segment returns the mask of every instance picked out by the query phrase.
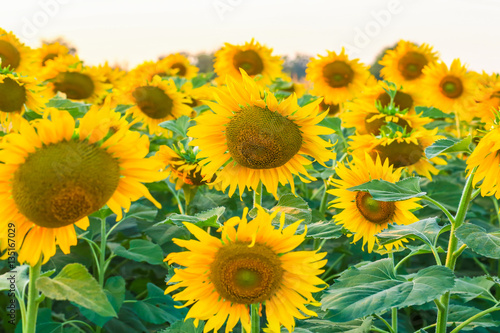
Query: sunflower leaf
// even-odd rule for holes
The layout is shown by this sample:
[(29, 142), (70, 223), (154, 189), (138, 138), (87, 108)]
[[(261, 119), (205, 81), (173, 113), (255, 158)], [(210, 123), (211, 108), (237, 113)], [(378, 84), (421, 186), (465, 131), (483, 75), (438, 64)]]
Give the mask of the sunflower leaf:
[(492, 233), (488, 233), (485, 229), (477, 225), (469, 223), (466, 223), (458, 228), (455, 232), (456, 237), (467, 245), (471, 250), (483, 256), (490, 258), (496, 259), (500, 259), (500, 229)]
[(133, 304), (133, 308), (137, 315), (144, 321), (155, 324), (163, 324), (166, 322), (173, 323), (183, 319), (187, 313), (187, 309), (183, 308), (175, 308), (181, 305), (179, 302), (175, 302), (170, 295), (164, 295), (164, 291), (151, 283), (147, 283), (148, 296), (145, 300), (136, 302)]
[(189, 215), (177, 214), (175, 213), (170, 215), (164, 220), (154, 225), (173, 224), (180, 227), (184, 228), (183, 222), (188, 222), (196, 224), (199, 227), (212, 227), (219, 228), (218, 220), (225, 210), (225, 207), (215, 207), (217, 208), (210, 209), (206, 211), (201, 212), (193, 216)]
[(205, 322), (204, 321), (200, 321), (197, 327), (194, 324), (194, 318), (190, 318), (186, 320), (181, 320), (174, 323), (169, 327), (160, 331), (156, 332), (159, 333), (202, 333), (203, 331)]
[(469, 136), (461, 140), (453, 138), (443, 139), (438, 140), (430, 146), (425, 149), (425, 154), (429, 160), (430, 159), (442, 154), (456, 152), (471, 152), (469, 146), (472, 140), (472, 136)]
[(372, 319), (373, 318), (369, 317), (363, 320), (358, 320), (340, 323), (333, 322), (329, 320), (321, 319), (310, 319), (303, 321), (301, 328), (307, 330), (303, 332), (326, 333), (369, 333), (372, 323)]
[(375, 200), (384, 201), (402, 201), (417, 197), (423, 196), (427, 193), (421, 190), (419, 185), (420, 177), (409, 177), (394, 183), (389, 182), (381, 179), (372, 180), (363, 184), (349, 188), (350, 191), (362, 191), (369, 192)]
[(383, 245), (388, 244), (401, 239), (408, 238), (417, 238), (431, 247), (433, 247), (443, 227), (438, 224), (436, 216), (418, 221), (408, 225), (388, 225), (388, 228), (375, 236), (381, 240), (380, 244)]
[(58, 300), (68, 300), (86, 308), (91, 309), (98, 314), (104, 317), (116, 317), (117, 315), (103, 290), (95, 279), (90, 274), (84, 266), (78, 263), (73, 263), (65, 266), (57, 276), (52, 279), (48, 277), (41, 277), (36, 280), (36, 287), (47, 297)]
[(91, 104), (84, 103), (71, 101), (71, 100), (63, 98), (56, 96), (49, 101), (46, 106), (64, 110), (68, 111), (74, 118), (79, 118), (86, 114), (90, 108)]
[(166, 121), (159, 124), (160, 127), (167, 129), (182, 137), (187, 137), (187, 130), (189, 126), (190, 118), (187, 116), (182, 116), (178, 118), (179, 119)]
[(421, 117), (426, 117), (434, 119), (450, 118), (452, 119), (456, 116), (452, 113), (448, 114), (443, 112), (440, 110), (434, 107), (417, 106), (415, 109), (416, 113)]
[(141, 239), (135, 239), (130, 241), (130, 246), (128, 250), (120, 245), (114, 249), (113, 253), (119, 256), (138, 262), (147, 262), (153, 265), (157, 265), (162, 264), (164, 257), (163, 252), (160, 246), (149, 241)]
[[(449, 310), (448, 321), (453, 322), (461, 322), (465, 320), (463, 319), (469, 318), (481, 312), (481, 310), (477, 308), (455, 304), (450, 304)], [(460, 330), (463, 331), (472, 331), (476, 327), (494, 327), (498, 328), (500, 322), (493, 320), (492, 314), (486, 314), (475, 320), (465, 327)]]
[(472, 277), (474, 278), (466, 277), (458, 278), (454, 281), (456, 281), (455, 286), (452, 290), (452, 294), (458, 296), (467, 302), (478, 297), (484, 298), (496, 303), (496, 299), (490, 292), (491, 288), (496, 284), (490, 277), (484, 276)]
[(333, 315), (328, 319), (337, 322), (345, 322), (373, 314), (386, 311), (393, 307), (400, 308), (427, 303), (454, 287), (454, 275), (451, 270), (443, 266), (431, 266), (421, 270), (417, 273), (410, 276), (395, 275), (393, 264), (390, 259), (382, 259), (358, 268), (353, 267), (342, 273), (339, 278), (326, 292), (321, 301), (323, 309), (331, 310)]
[[(307, 225), (307, 236), (316, 239), (335, 239), (340, 237), (343, 235), (342, 230), (342, 226), (335, 224), (331, 222), (320, 221)], [(297, 231), (298, 235), (302, 233), (304, 229), (303, 225), (300, 225)]]

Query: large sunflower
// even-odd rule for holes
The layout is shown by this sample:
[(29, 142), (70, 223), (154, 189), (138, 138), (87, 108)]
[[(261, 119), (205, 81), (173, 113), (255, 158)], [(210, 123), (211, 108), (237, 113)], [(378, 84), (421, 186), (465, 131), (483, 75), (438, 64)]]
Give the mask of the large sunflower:
[(38, 82), (32, 77), (26, 76), (22, 76), (16, 73), (9, 72), (5, 70), (0, 70), (0, 124), (5, 125), (12, 120), (12, 115), (17, 114), (22, 115), (25, 111), (26, 107), (38, 113), (43, 109), (48, 101), (45, 95), (47, 91), (45, 87), (38, 85)]
[(43, 72), (42, 77), (47, 81), (47, 85), (52, 93), (54, 95), (60, 92), (65, 94), (68, 99), (75, 100), (79, 100), (92, 103), (98, 103), (102, 101), (107, 94), (107, 90), (112, 88), (111, 84), (106, 83), (106, 78), (101, 70), (96, 67), (91, 67), (85, 66), (81, 60), (76, 56), (70, 55), (66, 55), (47, 60)]
[(444, 112), (449, 113), (454, 111), (459, 113), (462, 120), (470, 121), (474, 116), (472, 109), (478, 92), (477, 88), (478, 82), (478, 74), (473, 72), (468, 72), (465, 66), (462, 65), (459, 59), (455, 59), (448, 70), (447, 64), (441, 63), (432, 64), (422, 70), (426, 77), (422, 81), (422, 92), (427, 96), (429, 104), (438, 108)]
[(12, 71), (20, 73), (28, 74), (32, 68), (33, 59), (34, 53), (32, 49), (19, 42), (18, 38), (11, 32), (8, 32), (1, 28), (0, 29), (0, 68), (8, 68)]
[(196, 66), (190, 64), (189, 59), (185, 56), (181, 54), (177, 53), (175, 54), (171, 54), (160, 60), (159, 63), (167, 68), (171, 70), (172, 74), (183, 78), (190, 79), (196, 76), (199, 70)]
[[(375, 235), (387, 228), (389, 224), (410, 224), (418, 220), (411, 211), (422, 206), (417, 203), (418, 199), (414, 198), (402, 201), (390, 202), (376, 201), (368, 192), (358, 191), (350, 191), (349, 188), (363, 184), (371, 180), (379, 179), (394, 183), (400, 180), (401, 169), (394, 169), (387, 158), (383, 163), (378, 155), (374, 161), (369, 157), (362, 160), (355, 157), (350, 163), (337, 165), (336, 172), (340, 179), (331, 179), (331, 185), (335, 187), (327, 192), (338, 198), (330, 201), (330, 207), (343, 210), (334, 216), (335, 221), (354, 234), (353, 241), (355, 243), (362, 238), (363, 246), (367, 245), (367, 251), (371, 253), (377, 240)], [(401, 240), (383, 246), (388, 250), (402, 245)]]
[(351, 153), (361, 159), (370, 156), (374, 161), (378, 154), (382, 160), (388, 159), (390, 165), (394, 165), (395, 168), (406, 167), (410, 173), (415, 171), (418, 174), (426, 177), (431, 180), (432, 174), (436, 174), (440, 171), (429, 162), (440, 165), (446, 164), (446, 161), (439, 157), (435, 157), (430, 160), (426, 157), (424, 152), (426, 148), (433, 144), (437, 140), (445, 137), (437, 135), (437, 127), (433, 130), (420, 129), (402, 133), (398, 131), (385, 135), (374, 136), (369, 134), (365, 135), (355, 135), (351, 137), (352, 141), (348, 143)]
[(285, 213), (281, 215), (279, 230), (273, 227), (272, 222), (277, 212), (270, 215), (258, 206), (257, 218), (247, 222), (245, 209), (243, 218), (233, 217), (224, 224), (220, 239), (212, 236), (193, 224), (185, 223), (186, 228), (199, 240), (188, 240), (174, 239), (174, 243), (190, 251), (169, 254), (165, 260), (170, 264), (175, 263), (186, 267), (182, 269), (175, 269), (175, 274), (168, 282), (169, 286), (164, 293), (186, 288), (173, 296), (174, 300), (187, 301), (186, 306), (191, 306), (186, 318), (193, 318), (207, 321), (203, 332), (218, 332), (222, 325), (226, 323), (225, 333), (230, 332), (239, 321), (247, 333), (251, 331), (249, 308), (251, 304), (264, 304), (268, 328), (273, 333), (281, 332), (280, 325), (286, 327), (290, 333), (295, 327), (295, 318), (304, 319), (310, 316), (316, 316), (315, 312), (305, 307), (306, 304), (317, 304), (311, 294), (322, 290), (317, 286), (326, 284), (316, 276), (322, 273), (326, 260), (322, 260), (326, 253), (317, 253), (317, 251), (292, 251), (304, 241), (306, 234), (294, 235), (301, 220), (283, 229)]
[(229, 195), (232, 196), (238, 186), (241, 195), (246, 187), (256, 190), (261, 180), (267, 191), (277, 196), (278, 183), (284, 185), (289, 182), (294, 192), (293, 175), (301, 175), (313, 179), (303, 166), (313, 163), (305, 156), (310, 156), (323, 164), (336, 156), (328, 148), (333, 145), (318, 137), (324, 134), (332, 134), (332, 130), (317, 125), (327, 114), (317, 115), (320, 99), (303, 107), (298, 106), (295, 93), (279, 103), (273, 94), (268, 91), (264, 92), (242, 69), (242, 78), (237, 80), (230, 76), (227, 77), (227, 86), (215, 89), (215, 96), (217, 103), (207, 102), (213, 112), (206, 112), (196, 118), (197, 125), (188, 129), (188, 135), (196, 138), (189, 144), (200, 148), (199, 158), (206, 158), (199, 163), (206, 165), (203, 170), (208, 180), (222, 167), (215, 182), (221, 182), (222, 191), (229, 187)]
[(252, 39), (248, 44), (248, 42), (243, 45), (233, 45), (228, 43), (215, 53), (214, 70), (218, 76), (216, 80), (219, 84), (224, 84), (226, 75), (237, 78), (241, 77), (240, 68), (244, 70), (250, 77), (260, 76), (257, 82), (262, 86), (269, 85), (274, 78), (281, 76), (282, 66), (283, 60), (278, 56), (272, 56), (272, 49), (266, 47), (257, 42)]
[(330, 104), (341, 104), (353, 98), (356, 94), (360, 93), (369, 81), (370, 74), (365, 66), (358, 62), (358, 58), (350, 61), (343, 48), (340, 54), (329, 51), (327, 56), (318, 55), (318, 58), (312, 58), (307, 66), (306, 73), (306, 78), (314, 84), (311, 93), (318, 96), (324, 96), (325, 103)]
[(143, 80), (129, 81), (126, 90), (117, 98), (124, 104), (134, 104), (135, 106), (127, 110), (127, 114), (132, 114), (134, 118), (142, 122), (145, 128), (147, 126), (150, 134), (167, 132), (158, 125), (165, 121), (179, 118), (184, 115), (189, 116), (192, 110), (188, 104), (190, 101), (185, 94), (178, 90), (173, 80), (163, 80), (160, 76), (155, 75), (152, 80)]
[(424, 44), (418, 46), (412, 42), (401, 40), (397, 45), (394, 50), (388, 50), (379, 63), (383, 67), (380, 72), (384, 79), (390, 81), (407, 88), (413, 87), (417, 87), (423, 78), (423, 68), (436, 62), (438, 58), (437, 53), (433, 51), (431, 46)]
[(147, 189), (142, 183), (160, 180), (164, 176), (158, 171), (164, 166), (156, 159), (145, 159), (149, 151), (149, 141), (147, 136), (129, 130), (118, 113), (112, 112), (106, 104), (102, 109), (94, 105), (79, 122), (79, 128), (75, 130), (75, 121), (68, 112), (55, 110), (50, 113), (50, 118), (39, 119), (31, 125), (26, 122), (21, 123), (19, 133), (8, 134), (0, 144), (0, 189), (0, 199), (2, 203), (0, 210), (0, 235), (7, 235), (7, 225), (14, 222), (16, 226), (16, 249), (20, 263), (26, 262), (33, 266), (40, 260), (46, 262), (56, 251), (57, 244), (64, 253), (69, 253), (71, 245), (76, 245), (77, 241), (74, 224), (84, 230), (89, 226), (88, 215), (106, 205), (116, 214), (118, 220), (122, 218), (122, 208), (128, 210), (132, 201), (144, 196), (160, 208), (160, 204), (152, 197)]
[(477, 146), (472, 153), (467, 159), (467, 166), (466, 170), (468, 171), (468, 177), (476, 166), (477, 169), (473, 179), (473, 187), (482, 180), (482, 182), (479, 186), (481, 189), (481, 196), (488, 196), (495, 195), (496, 199), (500, 199), (500, 129), (497, 125), (482, 138)]

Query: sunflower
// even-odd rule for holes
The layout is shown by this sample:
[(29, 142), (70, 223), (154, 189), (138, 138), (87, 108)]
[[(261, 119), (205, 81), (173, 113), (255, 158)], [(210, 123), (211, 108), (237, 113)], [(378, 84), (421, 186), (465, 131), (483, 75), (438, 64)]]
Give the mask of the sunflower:
[(473, 169), (477, 167), (473, 180), (473, 187), (482, 180), (482, 184), (480, 186), (482, 196), (488, 196), (495, 195), (496, 199), (500, 199), (500, 129), (497, 124), (493, 129), (486, 134), (479, 142), (477, 146), (471, 154), (466, 160), (467, 166), (466, 170), (468, 171), (467, 176), (471, 174)]
[[(210, 179), (222, 167), (215, 182), (220, 182), (223, 191), (229, 186), (229, 197), (239, 188), (241, 196), (246, 187), (256, 190), (261, 180), (268, 192), (277, 196), (278, 182), (284, 185), (289, 182), (294, 193), (293, 175), (301, 174), (312, 180), (304, 166), (313, 163), (303, 155), (310, 156), (322, 164), (336, 157), (328, 148), (333, 145), (318, 137), (324, 134), (332, 134), (332, 130), (317, 125), (327, 114), (317, 115), (320, 99), (299, 108), (295, 93), (279, 103), (273, 94), (268, 91), (264, 92), (242, 69), (242, 78), (238, 80), (230, 76), (227, 77), (227, 86), (214, 89), (216, 102), (206, 102), (214, 113), (206, 112), (194, 119), (198, 124), (188, 129), (188, 135), (195, 138), (189, 145), (199, 146), (198, 158), (203, 159), (200, 163), (204, 165), (205, 178)], [(304, 181), (308, 181), (299, 176)]]
[(327, 111), (328, 111), (328, 116), (336, 116), (340, 117), (343, 114), (344, 110), (344, 103), (338, 104), (326, 104), (323, 98), (321, 102), (319, 105), (319, 112), (321, 113)]
[(106, 105), (100, 109), (94, 105), (79, 122), (79, 128), (75, 130), (75, 121), (71, 115), (65, 111), (53, 110), (48, 118), (40, 119), (30, 125), (26, 120), (21, 124), (19, 132), (6, 135), (0, 145), (0, 194), (2, 204), (0, 211), (0, 235), (7, 235), (7, 225), (12, 222), (16, 224), (16, 249), (20, 263), (26, 262), (33, 266), (40, 260), (47, 262), (55, 253), (57, 244), (65, 254), (70, 253), (70, 246), (77, 244), (77, 238), (74, 225), (84, 230), (89, 226), (88, 215), (98, 210), (106, 204), (117, 216), (117, 220), (122, 219), (122, 208), (129, 209), (131, 202), (145, 196), (159, 208), (161, 207), (141, 182), (150, 182), (160, 180), (163, 176), (159, 171), (162, 167), (162, 163), (155, 159), (144, 158), (149, 152), (149, 137), (128, 130), (119, 114), (111, 111)]
[(455, 111), (459, 114), (461, 119), (469, 121), (475, 116), (471, 111), (477, 95), (478, 74), (473, 72), (467, 72), (466, 66), (462, 66), (459, 59), (455, 59), (448, 70), (447, 64), (441, 63), (431, 64), (423, 70), (425, 77), (422, 81), (421, 89), (428, 98), (430, 104), (447, 113)]
[(121, 89), (125, 86), (126, 82), (126, 78), (127, 72), (123, 70), (117, 66), (113, 67), (109, 66), (107, 61), (102, 65), (98, 65), (98, 70), (101, 72), (105, 79), (104, 83), (111, 84), (113, 89)]
[(117, 97), (123, 104), (133, 104), (135, 105), (127, 110), (127, 114), (132, 114), (134, 118), (142, 122), (145, 127), (147, 126), (150, 134), (157, 133), (157, 134), (167, 132), (158, 125), (165, 121), (179, 118), (183, 115), (189, 116), (192, 110), (188, 104), (190, 101), (187, 96), (178, 90), (172, 79), (164, 80), (156, 74), (151, 81), (147, 80), (143, 80), (129, 81), (127, 87), (122, 94)]
[(486, 123), (486, 127), (490, 127), (494, 122), (496, 113), (500, 111), (500, 76), (496, 75), (492, 75), (487, 81), (483, 79), (484, 83), (479, 86), (478, 91), (477, 100), (472, 112), (474, 116), (480, 118), (482, 122)]
[[(363, 238), (362, 249), (367, 244), (367, 251), (371, 253), (377, 240), (375, 235), (387, 228), (389, 224), (410, 224), (418, 220), (411, 211), (421, 207), (417, 202), (419, 198), (414, 198), (402, 201), (391, 202), (377, 201), (367, 192), (361, 191), (350, 191), (349, 188), (360, 185), (372, 180), (379, 179), (394, 183), (400, 180), (401, 174), (401, 168), (394, 169), (387, 158), (383, 163), (378, 155), (374, 161), (368, 156), (363, 160), (354, 157), (352, 161), (346, 164), (339, 164), (336, 168), (336, 173), (340, 179), (331, 179), (331, 185), (335, 187), (327, 192), (338, 198), (330, 202), (330, 208), (342, 209), (342, 211), (334, 216), (335, 222), (340, 224), (354, 234), (353, 243)], [(383, 246), (388, 250), (402, 246), (402, 241), (400, 240)]]
[(415, 172), (420, 175), (424, 176), (431, 180), (432, 174), (436, 174), (440, 171), (429, 162), (440, 165), (445, 165), (446, 161), (438, 157), (435, 157), (429, 160), (426, 157), (424, 152), (426, 148), (433, 144), (437, 140), (445, 137), (436, 134), (438, 130), (436, 127), (434, 130), (420, 129), (402, 133), (398, 131), (386, 134), (384, 131), (379, 136), (369, 135), (355, 135), (351, 137), (352, 141), (349, 144), (349, 149), (353, 155), (361, 159), (370, 156), (374, 161), (378, 154), (382, 160), (388, 159), (390, 165), (394, 165), (395, 168), (406, 167), (409, 173)]
[(191, 150), (186, 150), (183, 148), (174, 147), (174, 149), (163, 145), (156, 154), (155, 157), (162, 161), (166, 166), (165, 172), (170, 176), (169, 181), (176, 184), (176, 190), (180, 190), (184, 185), (195, 186), (199, 186), (207, 184), (208, 180), (204, 180), (204, 176), (201, 165), (196, 157), (196, 153)]
[(82, 61), (76, 56), (70, 55), (60, 56), (51, 60), (47, 60), (45, 67), (44, 66), (42, 77), (47, 81), (47, 85), (54, 96), (58, 92), (64, 93), (68, 99), (75, 100), (79, 100), (91, 103), (98, 103), (102, 101), (107, 94), (107, 90), (112, 88), (111, 84), (105, 83), (106, 79), (101, 70), (96, 67), (92, 67), (84, 66)]
[(393, 82), (406, 88), (417, 87), (423, 78), (423, 69), (427, 66), (435, 63), (438, 59), (437, 53), (433, 51), (431, 46), (424, 44), (418, 46), (412, 42), (401, 40), (397, 45), (394, 50), (388, 50), (379, 63), (383, 67), (380, 72), (385, 80)]
[(170, 70), (172, 74), (183, 78), (190, 79), (196, 76), (199, 70), (195, 65), (191, 65), (187, 57), (181, 54), (177, 53), (175, 54), (171, 54), (164, 58), (159, 61), (160, 65), (164, 66)]
[(70, 50), (66, 46), (59, 43), (55, 42), (56, 43), (44, 44), (39, 48), (35, 50), (35, 55), (36, 53), (35, 60), (37, 67), (44, 67), (48, 61), (56, 58), (60, 56), (64, 56), (70, 54)]
[(12, 116), (15, 114), (23, 115), (26, 107), (40, 114), (48, 100), (44, 95), (46, 95), (46, 87), (38, 85), (38, 83), (33, 77), (20, 75), (6, 70), (0, 70), (0, 124), (4, 126), (12, 120)]
[(263, 86), (270, 84), (273, 79), (281, 76), (282, 66), (283, 60), (278, 56), (272, 56), (272, 49), (263, 46), (256, 42), (252, 39), (249, 44), (248, 42), (243, 45), (233, 45), (228, 43), (215, 53), (214, 70), (218, 76), (216, 80), (219, 84), (224, 84), (226, 75), (236, 78), (241, 77), (240, 68), (244, 70), (252, 78), (259, 76), (257, 82)]
[(273, 227), (272, 220), (277, 216), (277, 210), (270, 215), (263, 208), (259, 207), (255, 220), (247, 221), (245, 208), (242, 218), (233, 217), (223, 225), (220, 239), (212, 236), (192, 223), (183, 223), (198, 240), (188, 240), (174, 239), (174, 243), (190, 251), (169, 254), (165, 260), (186, 267), (182, 269), (174, 269), (175, 274), (168, 282), (166, 293), (185, 288), (172, 297), (179, 301), (187, 301), (186, 306), (191, 306), (186, 318), (195, 318), (196, 323), (200, 320), (207, 320), (204, 332), (217, 331), (226, 323), (225, 333), (230, 332), (239, 321), (246, 332), (252, 331), (249, 310), (251, 304), (264, 304), (268, 327), (271, 332), (281, 332), (280, 328), (282, 324), (290, 332), (294, 330), (295, 318), (304, 319), (310, 316), (318, 316), (315, 312), (309, 309), (305, 305), (318, 305), (311, 294), (322, 290), (319, 286), (326, 283), (316, 276), (322, 273), (327, 260), (322, 260), (326, 254), (315, 251), (292, 251), (304, 241), (306, 232), (301, 235), (294, 235), (301, 221), (296, 222), (283, 229), (285, 213), (281, 215), (279, 230)]
[(18, 38), (11, 32), (8, 32), (1, 28), (0, 29), (0, 68), (7, 68), (18, 73), (23, 73), (27, 74), (31, 72), (32, 66), (34, 53), (32, 49), (19, 42)]
[(365, 66), (358, 62), (358, 58), (350, 61), (343, 48), (340, 54), (334, 52), (328, 51), (327, 56), (318, 55), (318, 58), (311, 58), (306, 70), (306, 79), (313, 83), (313, 88), (311, 93), (317, 96), (324, 96), (325, 103), (330, 104), (339, 104), (351, 99), (357, 94), (362, 91), (366, 84), (370, 82), (370, 74)]

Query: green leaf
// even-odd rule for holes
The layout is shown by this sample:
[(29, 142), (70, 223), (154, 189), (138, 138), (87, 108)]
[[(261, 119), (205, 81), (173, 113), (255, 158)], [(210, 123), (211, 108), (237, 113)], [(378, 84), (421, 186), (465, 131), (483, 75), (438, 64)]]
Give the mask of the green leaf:
[(369, 192), (375, 200), (384, 201), (400, 201), (425, 195), (426, 193), (421, 190), (419, 185), (420, 177), (409, 177), (411, 178), (406, 178), (395, 183), (392, 183), (381, 179), (379, 180), (373, 180), (357, 186), (349, 188), (350, 191), (362, 191)]
[(198, 327), (195, 327), (193, 318), (188, 318), (190, 319), (178, 321), (173, 324), (169, 327), (156, 333), (202, 333), (204, 328), (205, 323), (204, 321), (200, 321), (198, 325)]
[(166, 121), (159, 124), (160, 127), (167, 129), (178, 135), (182, 137), (187, 137), (187, 130), (189, 126), (189, 123), (191, 119), (187, 116), (182, 116), (178, 118), (178, 119)]
[(306, 201), (300, 197), (293, 195), (295, 194), (288, 193), (280, 197), (277, 205), (270, 210), (272, 212), (276, 210), (280, 210), (275, 218), (275, 221), (279, 221), (281, 214), (285, 214), (286, 216), (285, 220), (287, 224), (289, 223), (293, 223), (299, 220), (303, 220), (306, 224), (311, 222), (312, 218), (312, 213)]
[(74, 118), (79, 118), (86, 114), (92, 104), (88, 104), (79, 102), (75, 102), (68, 99), (64, 99), (59, 97), (54, 97), (48, 102), (46, 106), (51, 107), (68, 111)]
[(144, 301), (140, 301), (133, 304), (134, 310), (141, 319), (147, 322), (155, 324), (173, 323), (184, 318), (188, 311), (184, 308), (177, 309), (175, 306), (179, 306), (180, 302), (176, 302), (168, 295), (164, 295), (164, 291), (151, 283), (147, 283), (148, 296)]
[(28, 275), (29, 269), (29, 265), (21, 265), (10, 271), (0, 276), (0, 291), (11, 290), (11, 282), (15, 283), (15, 288), (22, 296), (29, 281), (29, 277)]
[(154, 221), (158, 213), (158, 211), (155, 207), (154, 209), (150, 207), (141, 204), (137, 202), (133, 202), (128, 212), (124, 214), (124, 218), (135, 218), (147, 221)]
[(495, 259), (500, 259), (500, 232), (489, 233), (483, 228), (477, 225), (469, 223), (466, 223), (458, 228), (455, 232), (456, 237), (468, 246), (472, 250), (477, 253), (483, 256)]
[[(343, 235), (342, 230), (342, 226), (331, 222), (320, 221), (315, 223), (309, 224), (307, 226), (307, 236), (316, 239), (335, 239), (340, 237)], [(301, 224), (298, 229), (297, 233), (300, 234), (303, 232), (304, 226)]]
[(469, 136), (461, 140), (453, 138), (444, 139), (440, 139), (436, 141), (430, 146), (425, 149), (425, 154), (429, 160), (430, 159), (442, 154), (456, 152), (471, 152), (469, 147), (472, 140), (472, 136)]
[[(106, 295), (108, 300), (111, 304), (116, 312), (117, 313), (119, 312), (125, 298), (125, 280), (120, 276), (115, 276), (107, 279), (104, 291)], [(107, 322), (113, 318), (109, 316), (105, 317), (101, 316), (92, 310), (84, 308), (79, 306), (80, 312), (88, 319), (97, 325), (103, 327)]]
[(97, 281), (93, 278), (84, 266), (78, 263), (73, 263), (65, 266), (57, 276), (52, 279), (48, 277), (41, 277), (36, 280), (36, 287), (47, 297), (58, 300), (68, 300), (86, 308), (91, 309), (103, 317), (111, 316), (116, 317), (116, 313)]
[(456, 116), (452, 113), (448, 114), (443, 112), (438, 109), (433, 107), (418, 106), (414, 108), (416, 112), (421, 117), (428, 117), (433, 119), (450, 118), (452, 119)]
[(376, 235), (376, 237), (380, 239), (382, 245), (388, 244), (401, 239), (407, 238), (418, 239), (425, 243), (431, 247), (435, 245), (437, 239), (443, 227), (437, 223), (437, 218), (434, 217), (425, 219), (406, 225), (394, 225), (390, 224), (387, 229)]
[(112, 252), (117, 255), (134, 261), (141, 262), (147, 262), (153, 265), (157, 265), (162, 264), (164, 257), (163, 252), (160, 246), (149, 241), (141, 239), (135, 239), (130, 241), (130, 246), (128, 250), (120, 245)]
[[(455, 322), (460, 323), (469, 318), (481, 312), (481, 310), (474, 307), (465, 306), (461, 305), (451, 304), (449, 308), (448, 322)], [(487, 314), (470, 323), (470, 324), (460, 330), (463, 331), (470, 331), (477, 327), (499, 327), (500, 323), (499, 321), (494, 321), (491, 314)]]
[(337, 117), (325, 117), (319, 124), (319, 126), (323, 126), (331, 129), (335, 131), (335, 133), (342, 133), (341, 126), (341, 119)]
[(393, 307), (400, 308), (427, 303), (448, 291), (454, 286), (454, 275), (451, 270), (443, 266), (431, 266), (421, 270), (416, 274), (409, 276), (395, 275), (391, 259), (383, 259), (358, 268), (353, 267), (342, 273), (339, 278), (326, 292), (321, 302), (323, 309), (329, 309), (333, 314), (332, 321), (341, 322), (349, 321), (369, 315), (386, 311)]
[(486, 276), (480, 276), (471, 278), (469, 277), (456, 278), (455, 282), (455, 286), (451, 291), (453, 295), (456, 295), (463, 299), (467, 302), (478, 297), (485, 298), (495, 303), (496, 303), (495, 297), (491, 294), (490, 290), (496, 283)]
[(218, 220), (225, 210), (225, 207), (218, 207), (196, 214), (194, 216), (179, 214), (174, 213), (168, 216), (165, 220), (158, 223), (155, 225), (170, 224), (174, 224), (180, 227), (184, 227), (182, 222), (188, 222), (196, 224), (199, 227), (219, 227)]
[(369, 333), (372, 323), (372, 319), (373, 318), (369, 317), (364, 320), (358, 320), (341, 323), (338, 323), (323, 319), (311, 319), (305, 320), (301, 326), (301, 328), (307, 329), (309, 332), (320, 333)]

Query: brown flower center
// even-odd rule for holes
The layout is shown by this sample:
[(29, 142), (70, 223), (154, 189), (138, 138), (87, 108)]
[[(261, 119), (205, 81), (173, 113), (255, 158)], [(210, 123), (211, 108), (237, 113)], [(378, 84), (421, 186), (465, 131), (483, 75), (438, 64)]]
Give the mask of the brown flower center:
[(157, 87), (151, 86), (143, 86), (135, 89), (132, 93), (137, 105), (144, 114), (153, 119), (160, 119), (165, 118), (171, 115), (173, 110), (173, 100), (161, 89)]
[(340, 109), (340, 104), (326, 104), (323, 99), (323, 101), (320, 104), (320, 110), (323, 111), (327, 110), (328, 108), (328, 114), (329, 116), (333, 116), (339, 113)]
[(386, 223), (391, 220), (394, 214), (395, 210), (395, 206), (394, 202), (387, 202), (374, 200), (372, 196), (367, 192), (359, 191), (356, 195), (356, 205), (360, 213), (369, 221), (373, 223), (380, 224)]
[(17, 81), (10, 78), (6, 77), (0, 85), (0, 112), (19, 112), (22, 110), (23, 106), (26, 101), (26, 88), (20, 85)]
[(12, 182), (12, 195), (17, 207), (22, 214), (38, 226), (49, 228), (58, 228), (72, 224), (101, 208), (113, 194), (118, 186), (120, 174), (118, 161), (99, 147), (80, 141), (64, 141), (45, 146), (28, 156), (15, 172)]
[(413, 80), (419, 78), (422, 74), (422, 70), (428, 63), (427, 58), (422, 54), (418, 52), (408, 52), (398, 60), (398, 69), (401, 75), (407, 80)]
[(67, 98), (75, 100), (81, 100), (89, 98), (93, 95), (95, 88), (94, 83), (90, 77), (84, 74), (75, 72), (64, 72), (57, 75), (54, 82), (55, 91), (59, 91), (66, 94)]
[(16, 69), (19, 65), (21, 60), (21, 56), (20, 53), (15, 46), (14, 46), (10, 43), (4, 40), (0, 40), (0, 55), (1, 63), (0, 67), (5, 68), (9, 65), (11, 70), (12, 70)]
[(461, 80), (457, 77), (450, 75), (446, 75), (441, 81), (439, 85), (441, 93), (447, 97), (453, 99), (457, 98), (461, 96), (463, 92), (463, 85)]
[(372, 155), (374, 155), (378, 152), (383, 163), (387, 157), (389, 159), (389, 163), (396, 168), (408, 166), (412, 165), (418, 162), (422, 157), (424, 152), (422, 147), (413, 143), (401, 142), (394, 141), (387, 145), (379, 145), (374, 148)]
[(174, 63), (171, 67), (172, 69), (176, 69), (178, 70), (176, 75), (182, 77), (186, 75), (187, 69), (184, 64), (180, 63)]
[[(394, 99), (394, 103), (396, 107), (399, 107), (399, 110), (402, 111), (406, 109), (411, 109), (413, 105), (413, 98), (408, 94), (401, 91), (397, 91), (395, 96)], [(385, 92), (380, 94), (377, 98), (378, 102), (379, 100), (381, 104), (384, 108), (390, 104), (390, 95)]]
[(58, 58), (58, 54), (52, 53), (47, 54), (45, 57), (44, 57), (42, 61), (42, 65), (44, 66), (48, 60), (51, 60), (56, 58), (57, 56)]
[(270, 299), (280, 287), (283, 280), (283, 270), (278, 255), (267, 246), (262, 244), (256, 244), (252, 247), (248, 247), (248, 243), (233, 243), (220, 248), (216, 255), (214, 260), (210, 267), (210, 279), (219, 294), (226, 300), (239, 304), (249, 304), (260, 303)]
[[(385, 125), (387, 125), (387, 122), (385, 120), (385, 116), (380, 118), (372, 119), (374, 120), (369, 121), (373, 116), (380, 115), (377, 113), (369, 113), (365, 118), (365, 126), (366, 130), (369, 134), (378, 135), (380, 134), (380, 128)], [(411, 131), (412, 127), (408, 124), (408, 122), (400, 117), (398, 117), (398, 119), (395, 123), (405, 129), (407, 133)]]
[(348, 64), (343, 61), (338, 60), (333, 62), (326, 65), (323, 69), (322, 73), (324, 78), (328, 85), (334, 88), (339, 88), (348, 86), (353, 80), (354, 76), (354, 72), (349, 64)]
[(236, 69), (241, 68), (245, 70), (248, 75), (252, 76), (263, 73), (264, 66), (261, 58), (257, 52), (253, 50), (247, 50), (245, 51), (240, 51), (234, 55), (233, 60), (233, 64)]
[(265, 108), (251, 106), (242, 109), (233, 117), (227, 126), (226, 131), (226, 136), (228, 149), (233, 159), (240, 165), (253, 169), (267, 169), (279, 167), (288, 162), (300, 149), (302, 145), (302, 136), (298, 126), (292, 121), (278, 113)]

